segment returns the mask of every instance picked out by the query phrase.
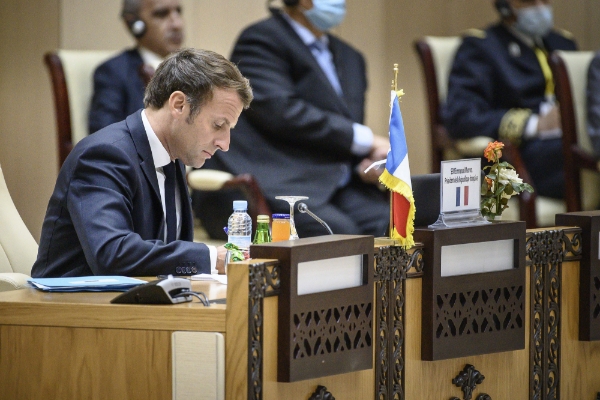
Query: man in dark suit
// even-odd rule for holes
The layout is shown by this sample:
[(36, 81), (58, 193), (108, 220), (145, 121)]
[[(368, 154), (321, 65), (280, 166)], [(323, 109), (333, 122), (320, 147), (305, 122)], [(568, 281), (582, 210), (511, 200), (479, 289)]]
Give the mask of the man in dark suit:
[(122, 17), (128, 29), (136, 41), (136, 47), (125, 51), (99, 66), (94, 73), (94, 91), (88, 118), (88, 126), (90, 134), (113, 123), (121, 121), (127, 116), (143, 106), (144, 89), (153, 73), (163, 59), (169, 54), (179, 49), (183, 41), (183, 23), (180, 0), (123, 0)]
[(540, 195), (556, 198), (564, 197), (564, 178), (561, 143), (560, 116), (554, 96), (554, 84), (551, 71), (546, 58), (552, 50), (576, 50), (576, 44), (567, 33), (552, 30), (553, 18), (549, 0), (495, 0), (495, 5), (501, 17), (501, 22), (483, 31), (472, 30), (464, 39), (456, 54), (450, 75), (447, 100), (441, 112), (450, 136), (457, 139), (479, 136), (487, 136), (504, 141), (510, 141), (519, 146), (522, 157), (536, 191)]
[(594, 150), (595, 156), (600, 159), (600, 52), (593, 57), (588, 70), (586, 94), (587, 100), (587, 127)]
[[(375, 135), (363, 124), (365, 92), (367, 86), (364, 59), (359, 52), (327, 31), (343, 19), (345, 12), (345, 0), (286, 0), (284, 10), (271, 9), (272, 16), (245, 29), (235, 44), (231, 59), (251, 82), (255, 98), (251, 108), (243, 112), (227, 156), (217, 155), (206, 164), (208, 168), (220, 169), (234, 174), (251, 173), (256, 177), (274, 212), (289, 212), (289, 204), (274, 198), (278, 195), (301, 195), (310, 197), (306, 202), (309, 208), (331, 226), (332, 232), (340, 234), (370, 234), (384, 237), (389, 220), (389, 195), (376, 187), (377, 178), (381, 171), (371, 170), (368, 175), (363, 172), (372, 160), (384, 159), (390, 146), (386, 137)], [(218, 194), (195, 194), (195, 211), (212, 237), (226, 224), (228, 208), (223, 213), (218, 207), (231, 202)], [(327, 234), (326, 230), (306, 214), (295, 213), (299, 237)]]
[(161, 64), (146, 90), (145, 109), (137, 111), (122, 122), (111, 125), (80, 141), (66, 159), (60, 171), (44, 220), (37, 260), (32, 269), (32, 277), (103, 275), (154, 276), (161, 274), (186, 275), (211, 272), (213, 265), (222, 270), (226, 248), (216, 248), (193, 242), (193, 226), (190, 201), (184, 174), (184, 164), (199, 168), (219, 150), (228, 151), (231, 129), (235, 126), (242, 109), (248, 107), (253, 95), (249, 83), (234, 65), (218, 54), (207, 51), (188, 49), (176, 53)]

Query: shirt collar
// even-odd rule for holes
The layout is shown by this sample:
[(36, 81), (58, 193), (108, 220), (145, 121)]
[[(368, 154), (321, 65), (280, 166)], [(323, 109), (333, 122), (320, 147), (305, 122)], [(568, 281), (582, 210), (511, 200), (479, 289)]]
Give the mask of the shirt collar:
[(144, 110), (142, 110), (141, 113), (142, 120), (148, 139), (150, 146), (155, 168), (162, 167), (170, 163), (171, 161), (170, 157), (167, 151), (159, 140), (151, 126)]
[(520, 31), (513, 26), (511, 25), (507, 25), (507, 28), (512, 35), (516, 37), (522, 42), (526, 45), (531, 48), (538, 47), (544, 48), (543, 41), (542, 43), (541, 37), (537, 40), (530, 36)]
[(310, 30), (298, 22), (293, 19), (286, 13), (282, 12), (281, 14), (299, 36), (305, 45), (309, 46), (316, 41), (320, 41), (324, 43), (326, 48), (328, 48), (329, 43), (328, 34), (322, 34), (321, 38), (317, 38)]
[(156, 70), (157, 69), (159, 65), (164, 59), (157, 54), (151, 51), (144, 47), (140, 46), (138, 50), (142, 59), (144, 63), (145, 64), (149, 65)]

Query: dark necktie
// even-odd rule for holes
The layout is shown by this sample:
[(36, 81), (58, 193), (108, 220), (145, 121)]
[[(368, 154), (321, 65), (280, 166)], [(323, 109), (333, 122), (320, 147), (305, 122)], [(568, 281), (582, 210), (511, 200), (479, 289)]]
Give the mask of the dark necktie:
[(165, 175), (165, 202), (166, 214), (167, 236), (167, 244), (175, 240), (176, 240), (177, 230), (176, 205), (175, 206), (176, 174), (176, 167), (174, 162), (171, 162), (163, 167), (163, 171)]

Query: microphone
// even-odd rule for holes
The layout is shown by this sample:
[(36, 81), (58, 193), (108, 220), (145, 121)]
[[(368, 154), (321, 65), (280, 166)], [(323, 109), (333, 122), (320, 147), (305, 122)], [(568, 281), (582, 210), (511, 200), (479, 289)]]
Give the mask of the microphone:
[(310, 211), (305, 203), (299, 203), (298, 206), (298, 211), (302, 213), (307, 213), (313, 218), (326, 228), (328, 230), (329, 234), (333, 235), (333, 233), (329, 226), (321, 219), (320, 218)]

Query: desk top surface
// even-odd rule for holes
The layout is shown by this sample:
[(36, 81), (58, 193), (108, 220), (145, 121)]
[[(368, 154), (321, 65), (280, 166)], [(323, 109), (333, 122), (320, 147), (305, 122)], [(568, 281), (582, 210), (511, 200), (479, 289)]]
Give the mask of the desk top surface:
[[(71, 293), (45, 292), (30, 288), (0, 293), (0, 325), (12, 325), (55, 326), (127, 329), (172, 330), (216, 331), (225, 332), (226, 304), (213, 304), (209, 307), (204, 307), (196, 298), (191, 302), (174, 305), (148, 305), (110, 304), (111, 300), (121, 292), (85, 292)], [(192, 281), (192, 290), (204, 292), (210, 300), (222, 299), (226, 298), (227, 286), (217, 282)]]

